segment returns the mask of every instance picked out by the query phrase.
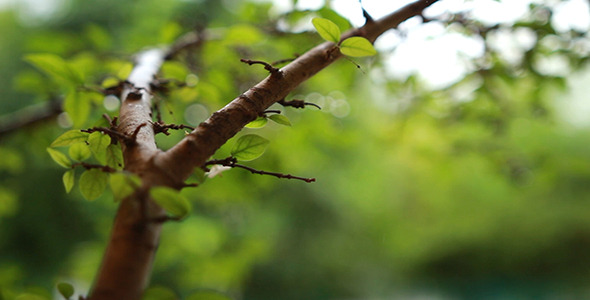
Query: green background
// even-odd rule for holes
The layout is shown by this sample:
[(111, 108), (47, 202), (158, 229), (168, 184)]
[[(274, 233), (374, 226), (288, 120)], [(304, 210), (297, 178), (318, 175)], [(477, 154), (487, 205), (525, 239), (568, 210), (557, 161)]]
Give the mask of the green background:
[[(356, 60), (362, 71), (346, 59), (333, 64), (297, 89), (291, 97), (317, 103), (322, 109), (281, 109), (294, 126), (287, 127), (271, 122), (261, 129), (244, 129), (240, 134), (258, 134), (272, 141), (262, 157), (244, 164), (257, 169), (316, 178), (315, 184), (257, 175), (236, 168), (181, 193), (191, 201), (194, 210), (185, 221), (166, 223), (155, 263), (152, 285), (146, 299), (403, 299), (422, 296), (437, 299), (551, 299), (562, 296), (580, 299), (587, 295), (590, 270), (590, 130), (570, 123), (567, 115), (558, 114), (570, 87), (568, 77), (544, 75), (534, 69), (535, 57), (559, 54), (567, 58), (572, 73), (582, 72), (587, 65), (587, 53), (573, 49), (575, 40), (589, 40), (582, 32), (556, 32), (548, 21), (535, 18), (500, 26), (502, 30), (531, 29), (540, 41), (549, 35), (562, 41), (556, 49), (548, 49), (538, 41), (517, 65), (507, 63), (490, 47), (486, 49), (486, 63), (474, 62), (476, 70), (451, 87), (430, 91), (415, 76), (401, 81), (383, 77), (381, 56)], [(262, 67), (240, 64), (239, 58), (275, 61), (301, 54), (323, 40), (312, 30), (295, 33), (277, 30), (276, 23), (295, 24), (312, 15), (330, 18), (344, 30), (350, 25), (327, 6), (317, 11), (297, 11), (279, 16), (269, 13), (271, 5), (244, 1), (69, 1), (52, 16), (29, 18), (22, 8), (0, 11), (0, 124), (7, 126), (22, 108), (62, 99), (65, 87), (22, 60), (28, 53), (52, 53), (64, 58), (79, 70), (88, 86), (98, 86), (107, 78), (128, 74), (133, 54), (147, 47), (169, 44), (194, 28), (209, 28), (210, 41), (164, 66), (162, 77), (185, 80), (187, 74), (196, 74), (198, 82), (194, 87), (176, 88), (159, 98), (164, 119), (171, 123), (197, 123), (267, 75)], [(88, 291), (105, 247), (116, 206), (109, 191), (94, 201), (84, 201), (77, 185), (66, 195), (62, 182), (63, 169), (50, 160), (45, 148), (66, 129), (53, 120), (0, 136), (0, 299), (44, 299), (54, 297), (57, 282), (70, 282), (79, 294)], [(481, 23), (467, 19), (446, 28), (450, 31), (486, 36)], [(91, 115), (82, 128), (91, 127), (103, 113), (117, 114), (104, 108), (101, 97), (93, 98)], [(165, 150), (183, 137), (182, 131), (158, 138), (158, 145)], [(470, 101), (458, 101), (455, 94), (475, 82)], [(221, 148), (214, 158), (227, 157), (235, 138)], [(537, 13), (551, 8), (537, 5), (530, 8)]]

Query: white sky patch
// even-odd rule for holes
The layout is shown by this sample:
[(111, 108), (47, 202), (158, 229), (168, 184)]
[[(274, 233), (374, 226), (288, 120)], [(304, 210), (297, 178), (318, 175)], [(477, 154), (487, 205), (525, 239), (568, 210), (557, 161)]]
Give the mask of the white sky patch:
[(525, 0), (505, 0), (500, 2), (492, 0), (478, 0), (471, 11), (471, 16), (476, 19), (480, 20), (484, 25), (491, 26), (498, 24), (511, 24), (517, 20), (522, 18), (529, 12), (529, 5), (533, 2), (537, 2), (539, 1)]
[(39, 23), (53, 18), (62, 13), (66, 4), (66, 0), (0, 0), (0, 10), (15, 8), (19, 10), (19, 16), (23, 23), (30, 25), (35, 25)]
[(582, 71), (569, 76), (568, 81), (568, 91), (565, 97), (560, 97), (559, 101), (555, 101), (554, 106), (560, 115), (562, 120), (563, 120), (567, 123), (575, 126), (586, 127), (590, 126), (590, 118), (587, 117), (590, 115), (590, 105), (588, 105), (588, 82), (590, 82), (590, 67), (588, 67)]
[(566, 32), (572, 29), (580, 32), (584, 32), (590, 30), (590, 6), (587, 0), (569, 0), (558, 4), (555, 9), (553, 18), (552, 19), (552, 24), (557, 31), (562, 32)]

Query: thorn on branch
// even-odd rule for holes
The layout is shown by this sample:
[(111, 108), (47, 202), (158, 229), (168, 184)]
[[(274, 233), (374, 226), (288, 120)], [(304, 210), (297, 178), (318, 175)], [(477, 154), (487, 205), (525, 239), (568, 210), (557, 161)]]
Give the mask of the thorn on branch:
[(262, 116), (266, 116), (264, 115), (271, 113), (277, 114), (281, 114), (281, 111), (279, 110), (265, 110), (262, 114)]
[(318, 105), (313, 103), (305, 102), (304, 100), (294, 99), (289, 101), (285, 101), (285, 99), (283, 99), (276, 102), (285, 107), (304, 108), (305, 108), (306, 105), (313, 106), (321, 110), (321, 107)]
[(365, 24), (369, 24), (374, 23), (374, 19), (372, 17), (365, 9), (362, 4), (362, 0), (359, 0), (359, 4), (360, 3), (363, 15), (363, 16), (365, 19)]
[(259, 64), (263, 65), (265, 69), (271, 73), (271, 75), (277, 76), (280, 77), (282, 76), (281, 71), (277, 68), (274, 67), (270, 64), (266, 62), (262, 61), (245, 59), (240, 59), (240, 61), (249, 65), (258, 64)]
[(147, 123), (143, 123), (139, 125), (132, 134), (130, 138), (131, 142), (134, 143), (135, 143), (138, 134), (141, 128), (147, 125)]
[(231, 156), (224, 159), (216, 160), (211, 160), (205, 163), (202, 167), (206, 171), (210, 170), (206, 166), (215, 165), (220, 165), (233, 168), (241, 168), (249, 171), (254, 174), (274, 176), (274, 177), (286, 179), (294, 179), (304, 181), (308, 183), (314, 182), (317, 180), (314, 178), (307, 178), (296, 176), (289, 174), (285, 174), (260, 170), (259, 170), (243, 165), (236, 163), (238, 162), (236, 158)]
[(170, 135), (169, 130), (168, 132), (169, 129), (176, 130), (188, 129), (193, 130), (196, 128), (189, 126), (181, 124), (165, 124), (162, 122), (152, 122), (153, 127), (154, 131), (155, 134), (162, 133), (166, 135)]

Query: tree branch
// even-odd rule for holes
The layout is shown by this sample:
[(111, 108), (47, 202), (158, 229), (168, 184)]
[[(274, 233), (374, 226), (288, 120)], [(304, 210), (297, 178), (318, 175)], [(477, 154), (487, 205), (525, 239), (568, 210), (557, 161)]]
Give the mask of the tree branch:
[[(238, 97), (201, 124), (174, 147), (163, 153), (155, 144), (152, 118), (150, 86), (164, 59), (174, 56), (179, 50), (190, 46), (189, 42), (184, 46), (178, 46), (167, 53), (161, 50), (152, 50), (140, 53), (136, 65), (124, 86), (121, 96), (122, 102), (117, 130), (122, 136), (133, 137), (133, 142), (121, 141), (126, 170), (142, 177), (142, 186), (135, 194), (121, 201), (107, 249), (88, 300), (138, 300), (147, 286), (163, 222), (153, 222), (165, 215), (164, 211), (149, 198), (149, 188), (158, 184), (180, 189), (195, 167), (201, 167), (211, 155), (229, 139), (264, 112), (270, 105), (283, 99), (296, 87), (342, 56), (339, 51), (334, 51), (334, 43), (326, 42), (312, 49), (283, 68), (271, 73), (268, 77)], [(404, 7), (391, 15), (344, 34), (341, 39), (351, 36), (363, 36), (373, 41), (385, 31), (396, 26), (403, 21), (418, 14), (436, 0), (421, 0)]]
[[(289, 93), (303, 82), (341, 57), (343, 55), (338, 51), (333, 51), (335, 45), (329, 41), (319, 45), (300, 56), (280, 70), (282, 76), (274, 76), (274, 73), (232, 101), (222, 109), (216, 112), (175, 146), (158, 157), (160, 164), (169, 166), (174, 169), (175, 180), (182, 181), (189, 177), (195, 167), (203, 165), (210, 156), (229, 139), (239, 132), (245, 125), (252, 121), (271, 105), (285, 98)], [(403, 21), (420, 14), (426, 8), (439, 0), (420, 0), (408, 5), (381, 19), (369, 22), (360, 28), (349, 31), (342, 35), (341, 40), (351, 36), (364, 36), (372, 42), (387, 30), (397, 27)]]
[(122, 102), (117, 132), (127, 137), (133, 137), (134, 142), (121, 140), (125, 165), (125, 169), (138, 175), (142, 178), (142, 192), (135, 193), (122, 201), (115, 219), (110, 239), (99, 271), (88, 300), (123, 299), (140, 299), (143, 292), (147, 286), (151, 273), (152, 265), (158, 244), (162, 223), (147, 221), (164, 215), (164, 211), (150, 199), (147, 192), (152, 185), (171, 185), (159, 168), (153, 165), (153, 159), (159, 152), (155, 143), (153, 127), (145, 124), (151, 124), (151, 106), (150, 83), (161, 66), (164, 56), (164, 52), (160, 50), (152, 50), (139, 54), (137, 64), (130, 75), (121, 95)]

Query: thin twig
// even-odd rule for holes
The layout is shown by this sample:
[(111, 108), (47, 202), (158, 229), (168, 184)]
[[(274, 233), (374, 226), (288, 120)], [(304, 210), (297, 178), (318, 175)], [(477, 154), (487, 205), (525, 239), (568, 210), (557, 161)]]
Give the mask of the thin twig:
[(154, 133), (163, 133), (166, 135), (170, 135), (169, 130), (168, 132), (169, 129), (176, 130), (180, 130), (185, 129), (194, 130), (194, 127), (182, 124), (165, 124), (162, 122), (153, 122), (152, 124), (154, 129)]
[(321, 108), (319, 105), (312, 103), (306, 102), (303, 100), (295, 99), (288, 101), (286, 101), (283, 99), (276, 102), (278, 103), (285, 107), (303, 108), (307, 105), (313, 106), (321, 110)]
[(249, 171), (254, 174), (267, 175), (273, 176), (279, 178), (300, 180), (304, 181), (308, 183), (314, 182), (317, 180), (314, 178), (307, 178), (296, 176), (289, 174), (284, 174), (275, 172), (271, 172), (259, 170), (243, 165), (237, 163), (237, 159), (231, 156), (224, 159), (212, 160), (209, 161), (204, 164), (203, 169), (207, 171), (209, 170), (206, 166), (213, 165), (220, 165), (228, 167), (237, 168), (241, 168)]
[(270, 64), (266, 62), (257, 60), (241, 59), (240, 60), (240, 61), (249, 65), (258, 64), (259, 64), (263, 65), (265, 69), (271, 73), (271, 75), (280, 76), (281, 76), (281, 73), (279, 69), (274, 67)]

